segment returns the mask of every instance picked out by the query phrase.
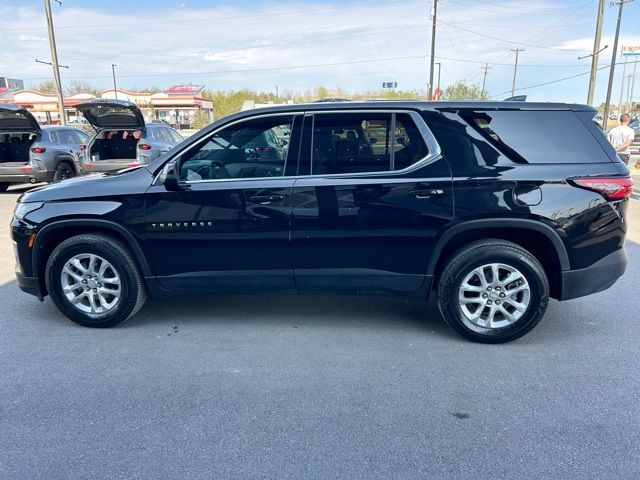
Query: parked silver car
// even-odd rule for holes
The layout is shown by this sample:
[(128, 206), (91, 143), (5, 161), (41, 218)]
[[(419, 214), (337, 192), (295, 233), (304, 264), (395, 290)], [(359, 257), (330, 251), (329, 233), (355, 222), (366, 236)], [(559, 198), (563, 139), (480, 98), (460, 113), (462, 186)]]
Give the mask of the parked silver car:
[(40, 126), (34, 116), (24, 108), (17, 105), (0, 103), (0, 191), (4, 191), (13, 183), (32, 183), (58, 181), (84, 173), (80, 159), (81, 146), (87, 143), (88, 135), (77, 128), (62, 126)]
[(87, 172), (103, 172), (123, 169), (128, 167), (147, 164), (181, 142), (184, 138), (175, 130), (164, 123), (145, 123), (142, 113), (135, 104), (124, 100), (106, 99), (95, 99), (78, 104), (76, 108), (96, 130), (96, 134), (90, 139), (83, 151), (83, 166)]

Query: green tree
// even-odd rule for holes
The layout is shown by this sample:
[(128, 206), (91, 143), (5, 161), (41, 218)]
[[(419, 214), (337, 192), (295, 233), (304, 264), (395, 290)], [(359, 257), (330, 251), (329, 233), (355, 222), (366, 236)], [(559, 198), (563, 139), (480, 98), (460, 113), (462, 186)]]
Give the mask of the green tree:
[(97, 97), (100, 95), (100, 90), (86, 81), (82, 80), (73, 80), (64, 90), (65, 95), (69, 96), (77, 94), (89, 94), (93, 95)]
[(474, 83), (471, 84), (467, 83), (463, 80), (458, 80), (458, 81), (446, 87), (442, 93), (442, 99), (451, 100), (485, 100), (489, 98), (488, 92), (483, 92), (478, 84)]
[(204, 111), (198, 111), (191, 117), (190, 127), (193, 129), (201, 129), (210, 124), (209, 115)]
[(53, 94), (57, 93), (57, 92), (54, 81), (50, 79), (51, 80), (46, 80), (42, 81), (38, 84), (30, 86), (33, 91), (34, 90), (38, 91), (42, 93)]

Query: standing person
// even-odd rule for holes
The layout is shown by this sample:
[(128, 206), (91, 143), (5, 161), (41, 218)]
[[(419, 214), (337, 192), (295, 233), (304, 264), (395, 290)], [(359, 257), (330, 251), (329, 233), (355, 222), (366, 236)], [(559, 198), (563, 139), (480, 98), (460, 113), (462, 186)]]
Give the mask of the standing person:
[(614, 148), (616, 152), (624, 163), (627, 166), (630, 158), (630, 147), (634, 140), (635, 134), (633, 129), (629, 127), (630, 121), (630, 115), (625, 113), (620, 116), (620, 125), (612, 129), (607, 136), (609, 142)]

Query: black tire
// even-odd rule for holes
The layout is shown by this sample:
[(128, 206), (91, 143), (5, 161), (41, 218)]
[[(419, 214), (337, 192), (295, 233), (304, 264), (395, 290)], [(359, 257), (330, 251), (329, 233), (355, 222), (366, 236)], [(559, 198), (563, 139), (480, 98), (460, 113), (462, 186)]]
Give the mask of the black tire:
[(5, 191), (9, 188), (10, 184), (11, 183), (7, 183), (1, 182), (0, 185), (0, 192), (4, 192)]
[(54, 181), (59, 181), (74, 177), (76, 176), (76, 172), (72, 165), (65, 161), (59, 163), (59, 164), (54, 175)]
[[(45, 277), (47, 289), (53, 301), (61, 312), (71, 320), (83, 326), (101, 328), (111, 327), (121, 323), (135, 315), (143, 305), (146, 299), (146, 292), (144, 282), (134, 259), (130, 252), (120, 241), (102, 234), (82, 234), (67, 239), (59, 244), (51, 254), (47, 262)], [(120, 278), (120, 296), (111, 310), (97, 315), (93, 315), (83, 312), (74, 306), (64, 293), (61, 276), (65, 264), (75, 256), (82, 254), (97, 255), (111, 264)]]
[[(518, 245), (504, 240), (495, 239), (476, 242), (464, 247), (453, 255), (445, 267), (439, 280), (437, 292), (439, 308), (445, 320), (453, 329), (466, 338), (480, 343), (502, 343), (511, 341), (523, 336), (533, 329), (543, 317), (549, 302), (549, 283), (543, 267), (533, 255)], [(474, 321), (466, 316), (458, 299), (462, 283), (475, 269), (493, 263), (499, 263), (515, 268), (525, 279), (522, 284), (529, 287), (529, 302), (527, 307), (518, 319), (507, 325), (488, 328), (475, 324), (485, 321), (481, 319)], [(469, 312), (472, 307), (467, 307), (467, 311), (473, 316), (478, 312), (486, 317), (492, 307), (478, 304), (477, 311)], [(498, 302), (505, 308), (513, 308), (506, 304), (504, 298), (498, 298)], [(499, 312), (500, 321), (496, 323), (505, 323), (508, 318)], [(491, 297), (481, 301), (491, 303)], [(487, 294), (478, 292), (478, 297)], [(524, 294), (515, 294), (517, 299)], [(503, 270), (502, 275), (506, 275)]]

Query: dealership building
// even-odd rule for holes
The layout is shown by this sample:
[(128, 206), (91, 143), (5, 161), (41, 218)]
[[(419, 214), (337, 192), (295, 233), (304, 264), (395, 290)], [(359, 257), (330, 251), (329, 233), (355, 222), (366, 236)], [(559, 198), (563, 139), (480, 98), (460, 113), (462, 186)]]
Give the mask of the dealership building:
[[(175, 85), (162, 92), (155, 93), (137, 92), (131, 92), (120, 89), (105, 89), (100, 94), (100, 98), (111, 99), (128, 100), (136, 104), (142, 112), (147, 122), (155, 120), (162, 120), (177, 128), (189, 128), (194, 115), (199, 112), (204, 112), (208, 117), (210, 122), (214, 120), (212, 100), (201, 97), (202, 85)], [(25, 107), (43, 124), (59, 124), (57, 98), (56, 94), (50, 94), (28, 89), (11, 90), (6, 89), (4, 93), (0, 92), (0, 103), (11, 103)], [(76, 105), (86, 100), (98, 98), (90, 94), (78, 94), (62, 98), (67, 122), (79, 121), (81, 117), (75, 109)]]

